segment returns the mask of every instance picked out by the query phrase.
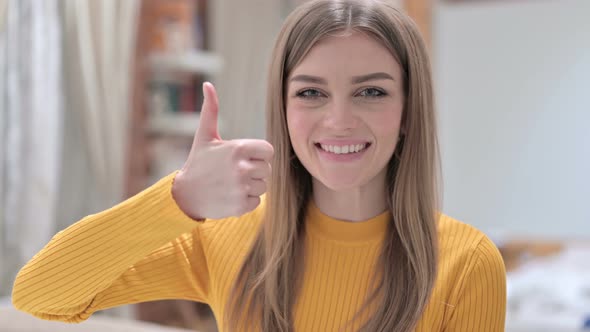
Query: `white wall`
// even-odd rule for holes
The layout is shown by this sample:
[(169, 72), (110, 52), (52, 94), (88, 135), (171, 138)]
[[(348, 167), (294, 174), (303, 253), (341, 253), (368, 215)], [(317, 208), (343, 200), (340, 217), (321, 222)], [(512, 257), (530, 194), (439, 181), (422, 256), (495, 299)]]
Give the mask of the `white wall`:
[(439, 110), (444, 184), (444, 211), (493, 235), (498, 232), (547, 237), (590, 238), (590, 0), (520, 0), (488, 2), (477, 4), (437, 4), (433, 29), (433, 61)]

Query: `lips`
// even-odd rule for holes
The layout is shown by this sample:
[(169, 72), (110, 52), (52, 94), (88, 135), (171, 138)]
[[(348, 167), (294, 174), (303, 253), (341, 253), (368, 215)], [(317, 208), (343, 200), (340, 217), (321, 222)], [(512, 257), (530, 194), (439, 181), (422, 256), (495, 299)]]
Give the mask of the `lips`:
[(333, 155), (354, 155), (364, 151), (372, 144), (370, 141), (359, 139), (323, 139), (315, 142), (314, 144), (317, 148), (326, 153)]
[(348, 154), (357, 153), (362, 151), (368, 147), (371, 143), (351, 144), (344, 144), (346, 145), (338, 144), (328, 144), (316, 143), (316, 146), (327, 152), (338, 154)]

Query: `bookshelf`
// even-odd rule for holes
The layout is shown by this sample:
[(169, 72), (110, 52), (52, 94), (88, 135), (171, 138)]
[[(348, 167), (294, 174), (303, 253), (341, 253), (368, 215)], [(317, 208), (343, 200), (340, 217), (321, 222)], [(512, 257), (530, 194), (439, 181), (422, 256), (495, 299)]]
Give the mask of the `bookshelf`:
[(223, 65), (223, 63), (220, 56), (212, 52), (199, 50), (191, 50), (184, 52), (175, 54), (157, 53), (150, 54), (149, 60), (150, 66), (154, 72), (162, 74), (173, 72), (177, 72), (198, 74), (213, 75), (219, 73)]
[(127, 195), (131, 196), (147, 187), (155, 180), (182, 166), (181, 160), (186, 157), (199, 122), (199, 113), (203, 97), (201, 89), (202, 82), (211, 79), (223, 69), (223, 62), (220, 56), (208, 49), (208, 0), (143, 0), (141, 4), (138, 32), (138, 45), (135, 60), (135, 69), (133, 107), (131, 118), (129, 155), (127, 177)]
[[(133, 96), (129, 136), (126, 184), (127, 196), (131, 196), (143, 190), (160, 178), (181, 167), (189, 152), (195, 132), (199, 124), (199, 113), (202, 101), (201, 85), (204, 80), (210, 80), (223, 69), (222, 58), (208, 49), (208, 0), (142, 0), (141, 4), (136, 54), (134, 63)], [(216, 331), (215, 321), (208, 305), (185, 301), (170, 300), (141, 303), (133, 306), (137, 319), (167, 326), (200, 330), (204, 332)]]

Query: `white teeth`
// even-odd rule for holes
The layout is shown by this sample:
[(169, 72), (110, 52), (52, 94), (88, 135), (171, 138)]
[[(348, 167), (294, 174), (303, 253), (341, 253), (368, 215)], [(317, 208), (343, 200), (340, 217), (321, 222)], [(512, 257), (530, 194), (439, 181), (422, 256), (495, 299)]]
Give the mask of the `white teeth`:
[(366, 148), (367, 144), (366, 143), (364, 144), (350, 145), (346, 145), (342, 146), (332, 145), (320, 144), (321, 148), (325, 151), (330, 152), (337, 154), (342, 154), (355, 153), (360, 151)]

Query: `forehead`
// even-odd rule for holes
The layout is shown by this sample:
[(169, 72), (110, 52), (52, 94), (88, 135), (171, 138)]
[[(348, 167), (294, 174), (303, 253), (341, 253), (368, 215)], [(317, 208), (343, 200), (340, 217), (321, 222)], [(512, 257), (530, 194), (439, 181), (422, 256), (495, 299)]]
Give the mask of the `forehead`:
[(375, 39), (364, 33), (355, 31), (326, 37), (320, 40), (312, 47), (308, 53), (293, 70), (290, 76), (302, 74), (339, 78), (347, 77), (377, 72), (385, 72), (389, 73), (396, 78), (400, 77), (401, 69), (394, 57), (387, 48)]

